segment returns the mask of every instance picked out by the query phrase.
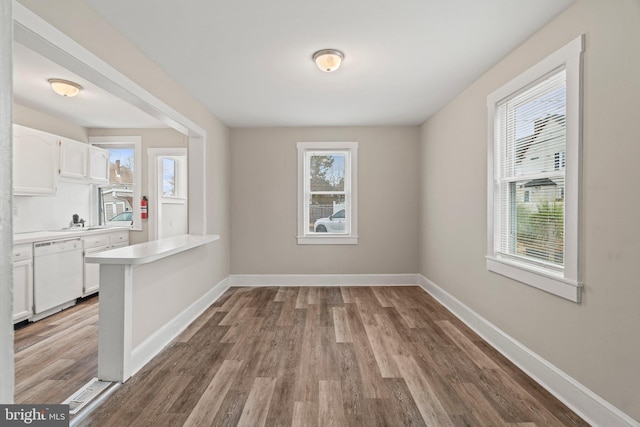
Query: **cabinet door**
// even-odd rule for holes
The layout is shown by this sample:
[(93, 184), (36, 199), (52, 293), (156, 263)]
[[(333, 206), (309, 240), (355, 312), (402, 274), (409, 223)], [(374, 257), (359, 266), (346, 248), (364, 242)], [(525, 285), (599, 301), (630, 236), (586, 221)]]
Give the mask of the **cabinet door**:
[(79, 179), (86, 179), (87, 175), (87, 169), (89, 146), (88, 144), (64, 138), (61, 138), (60, 143), (60, 176)]
[(109, 234), (109, 242), (111, 246), (116, 245), (118, 245), (118, 247), (123, 246), (127, 246), (129, 242), (129, 232), (127, 231), (120, 231), (118, 232), (114, 232)]
[(57, 179), (58, 137), (54, 135), (17, 125), (13, 125), (13, 182), (15, 195), (54, 195), (56, 191)]
[(95, 146), (89, 146), (89, 178), (95, 182), (108, 182), (109, 176), (109, 151)]
[[(94, 263), (85, 263), (84, 268), (84, 283), (83, 296), (86, 296), (99, 290), (100, 274), (100, 264)], [(103, 250), (109, 249), (105, 247)], [(89, 255), (88, 251), (86, 254)]]
[(33, 313), (33, 266), (32, 259), (20, 261), (13, 263), (13, 274), (14, 278), (13, 287), (13, 322), (16, 323), (28, 319)]

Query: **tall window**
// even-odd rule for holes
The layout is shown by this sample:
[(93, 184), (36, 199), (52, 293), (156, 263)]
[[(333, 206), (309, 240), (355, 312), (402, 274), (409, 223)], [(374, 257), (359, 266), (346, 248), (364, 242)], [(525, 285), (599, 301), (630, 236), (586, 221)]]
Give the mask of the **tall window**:
[(90, 137), (90, 142), (109, 151), (109, 183), (100, 185), (97, 189), (97, 216), (99, 224), (110, 226), (130, 226), (134, 229), (141, 229), (140, 210), (140, 184), (141, 180), (140, 157), (140, 137)]
[(357, 143), (298, 143), (299, 173), (298, 244), (357, 244), (356, 201), (355, 181), (356, 167)]
[(168, 157), (162, 157), (162, 192), (163, 196), (177, 196), (176, 182), (177, 172), (177, 163), (176, 159)]
[(575, 301), (580, 300), (580, 288), (578, 264), (578, 213), (580, 150), (580, 60), (583, 38), (579, 38), (493, 93), (488, 98), (490, 120), (489, 143), (489, 225), (487, 268), (493, 271)]

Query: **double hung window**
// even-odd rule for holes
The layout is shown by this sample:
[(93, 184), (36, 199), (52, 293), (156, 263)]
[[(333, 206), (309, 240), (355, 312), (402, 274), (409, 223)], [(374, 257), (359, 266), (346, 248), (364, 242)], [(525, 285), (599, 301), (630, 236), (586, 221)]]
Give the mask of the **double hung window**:
[(578, 38), (492, 94), (488, 97), (489, 119), (489, 153), (488, 248), (487, 265), (488, 269), (577, 302), (581, 299), (578, 263), (578, 241), (580, 154), (580, 58), (582, 50), (582, 38)]
[(356, 168), (357, 142), (342, 142), (338, 143), (298, 143), (298, 244), (357, 244), (356, 197)]
[(136, 231), (142, 229), (140, 216), (141, 180), (141, 138), (136, 136), (116, 137), (90, 137), (90, 143), (96, 145), (109, 151), (109, 183), (97, 186), (97, 223), (109, 226), (129, 226)]

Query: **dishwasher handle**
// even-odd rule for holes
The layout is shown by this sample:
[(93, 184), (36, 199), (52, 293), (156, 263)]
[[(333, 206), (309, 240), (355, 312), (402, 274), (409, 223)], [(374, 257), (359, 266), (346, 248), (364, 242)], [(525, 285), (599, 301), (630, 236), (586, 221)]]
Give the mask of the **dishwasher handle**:
[(34, 256), (40, 256), (48, 254), (55, 253), (77, 250), (82, 251), (83, 247), (81, 239), (69, 239), (65, 240), (61, 240), (41, 242), (34, 244)]

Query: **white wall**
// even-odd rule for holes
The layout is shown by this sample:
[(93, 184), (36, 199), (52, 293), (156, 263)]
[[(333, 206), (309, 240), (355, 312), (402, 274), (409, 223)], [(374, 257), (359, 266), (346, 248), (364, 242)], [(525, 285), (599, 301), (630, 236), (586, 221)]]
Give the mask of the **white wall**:
[[(380, 274), (415, 273), (418, 269), (418, 127), (327, 127), (323, 128), (289, 128), (231, 129), (232, 266), (232, 272), (236, 274)], [(296, 240), (297, 230), (297, 142), (305, 141), (358, 141), (358, 227), (359, 241), (357, 245), (298, 245)]]
[[(578, 0), (567, 10), (505, 58), (422, 126), (420, 151), (421, 177), (421, 201), (420, 272), (478, 313), (636, 420), (640, 420), (640, 323), (638, 265), (640, 254), (640, 200), (638, 196), (640, 147), (640, 51), (637, 46), (640, 35), (640, 3), (636, 0)], [(485, 265), (486, 245), (487, 95), (580, 34), (586, 34), (584, 61), (584, 97), (582, 267), (585, 288), (582, 304), (576, 304), (487, 271)]]
[(91, 186), (83, 183), (68, 182), (59, 180), (57, 186), (57, 192), (55, 196), (42, 197), (14, 196), (13, 218), (14, 222), (14, 232), (19, 233), (32, 231), (53, 230), (58, 230), (69, 226), (73, 214), (77, 214), (86, 221), (86, 226), (91, 225), (90, 216)]

